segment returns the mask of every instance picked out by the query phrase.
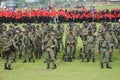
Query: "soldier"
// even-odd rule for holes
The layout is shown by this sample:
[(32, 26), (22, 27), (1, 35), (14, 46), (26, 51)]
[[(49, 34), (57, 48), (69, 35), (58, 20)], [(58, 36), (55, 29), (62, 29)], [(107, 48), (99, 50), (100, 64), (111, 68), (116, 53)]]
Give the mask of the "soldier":
[(75, 47), (74, 49), (75, 45), (74, 47), (76, 39), (75, 38), (73, 31), (71, 30), (74, 30), (70, 28), (68, 34), (67, 32), (66, 43), (66, 60), (68, 61), (72, 61), (74, 52)]
[(75, 36), (75, 40), (74, 49), (73, 55), (73, 59), (75, 59), (76, 48), (77, 42), (78, 30), (78, 25), (77, 25), (73, 23), (74, 24), (73, 27), (73, 35)]
[(33, 54), (32, 55), (33, 62), (35, 62), (35, 57), (34, 59), (35, 55), (34, 57), (36, 48), (36, 42), (37, 38), (36, 31), (34, 28), (29, 35), (31, 39), (32, 51), (33, 52), (29, 52)]
[(55, 34), (52, 32), (51, 31), (51, 36), (49, 36), (49, 39), (46, 46), (47, 47), (46, 52), (47, 53), (46, 56), (47, 69), (51, 68), (50, 67), (50, 63), (51, 61), (53, 65), (52, 69), (56, 69), (55, 56), (55, 51), (54, 50), (57, 45), (57, 41), (54, 37)]
[(33, 47), (31, 39), (29, 35), (29, 32), (27, 30), (24, 34), (22, 41), (22, 43), (24, 51), (24, 59), (23, 63), (24, 63), (28, 60), (25, 59), (28, 57), (29, 62), (31, 62), (31, 54)]
[(83, 53), (84, 51), (83, 57), (86, 58), (86, 57), (87, 51), (86, 53), (87, 49), (87, 44), (86, 43), (87, 41), (88, 29), (87, 29), (89, 25), (88, 24), (88, 23), (83, 22), (83, 25), (81, 29), (82, 30), (80, 36), (82, 40), (83, 44)]
[(58, 51), (57, 49), (58, 53), (60, 49), (60, 46), (62, 46), (62, 50), (64, 48), (62, 38), (63, 40), (64, 30), (64, 26), (62, 24), (58, 24), (57, 29), (56, 27), (57, 37), (58, 47)]
[(117, 26), (117, 30), (116, 33), (117, 31), (116, 36), (117, 39), (119, 52), (120, 52), (120, 20), (119, 18), (119, 22)]
[(36, 35), (36, 42), (35, 40), (36, 47), (35, 54), (36, 58), (40, 59), (42, 55), (42, 44), (43, 36), (43, 32), (41, 27), (37, 26)]
[(14, 56), (12, 44), (11, 40), (10, 40), (8, 35), (3, 35), (2, 39), (3, 45), (2, 49), (2, 53), (4, 56), (5, 61), (4, 65), (4, 69), (7, 70), (11, 70), (12, 68), (11, 67), (13, 60)]
[(18, 34), (17, 37), (17, 44), (16, 42), (18, 49), (19, 56), (18, 54), (20, 60), (22, 56), (22, 50), (23, 52), (22, 46), (22, 42), (23, 34), (21, 30), (19, 31), (18, 29), (17, 34)]
[(101, 68), (104, 68), (104, 63), (106, 63), (106, 68), (112, 68), (109, 63), (109, 53), (111, 52), (110, 43), (108, 39), (107, 41), (106, 33), (104, 32), (101, 33), (102, 38), (99, 42), (99, 44), (101, 52), (100, 57), (100, 62)]
[(110, 29), (109, 29), (108, 33), (109, 31), (108, 38), (109, 42), (110, 40), (110, 44), (111, 52), (109, 54), (109, 61), (112, 62), (112, 56), (114, 48), (116, 44), (116, 39), (114, 35), (113, 36), (113, 31), (114, 30)]
[(95, 39), (94, 35), (93, 35), (91, 30), (89, 30), (88, 35), (86, 41), (86, 46), (87, 44), (86, 50), (86, 54), (87, 62), (89, 62), (89, 59), (92, 58), (92, 61), (95, 62), (94, 49), (95, 43)]

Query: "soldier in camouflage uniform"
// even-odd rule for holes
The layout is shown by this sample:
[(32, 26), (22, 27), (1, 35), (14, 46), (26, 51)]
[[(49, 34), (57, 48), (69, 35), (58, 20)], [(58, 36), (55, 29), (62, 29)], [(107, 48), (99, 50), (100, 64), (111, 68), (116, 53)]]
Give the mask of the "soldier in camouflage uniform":
[(111, 52), (109, 54), (109, 61), (112, 62), (112, 56), (114, 48), (116, 44), (116, 39), (114, 33), (113, 35), (113, 31), (114, 30), (110, 29), (109, 29), (108, 33), (109, 31), (108, 38), (109, 42), (110, 40), (110, 44)]
[(73, 32), (73, 29), (69, 28), (69, 30), (66, 36), (66, 44), (65, 42), (66, 46), (66, 55), (65, 60), (68, 61), (72, 61), (74, 52), (75, 47), (74, 49), (75, 45), (74, 47), (75, 43), (75, 40), (76, 42), (75, 36)]
[(31, 53), (33, 49), (33, 45), (31, 39), (29, 35), (29, 32), (27, 30), (25, 33), (24, 31), (24, 35), (22, 41), (22, 42), (24, 53), (24, 59), (23, 63), (24, 63), (28, 60), (26, 60), (27, 56), (30, 63), (31, 61), (31, 54), (33, 53)]
[(86, 53), (87, 49), (87, 44), (86, 43), (87, 41), (88, 29), (87, 29), (89, 25), (87, 24), (89, 23), (83, 23), (83, 25), (81, 29), (82, 30), (80, 36), (82, 40), (83, 44), (83, 53), (85, 54), (80, 54), (83, 56), (82, 60), (83, 58), (83, 62), (84, 60), (87, 56), (87, 51)]
[(56, 69), (55, 56), (55, 51), (54, 50), (57, 45), (57, 41), (54, 37), (55, 34), (52, 32), (51, 31), (51, 36), (50, 34), (49, 39), (46, 46), (46, 57), (47, 69), (51, 68), (50, 67), (50, 63), (51, 61), (53, 65), (52, 69)]
[(117, 41), (119, 51), (120, 53), (120, 20), (119, 18), (119, 22), (117, 26), (117, 30), (116, 33), (117, 31), (116, 35)]
[(62, 24), (58, 24), (57, 29), (56, 27), (57, 37), (58, 47), (58, 51), (57, 49), (58, 53), (60, 49), (60, 46), (62, 46), (62, 50), (64, 48), (62, 38), (63, 38), (64, 30), (64, 26)]
[(32, 51), (29, 53), (32, 53), (31, 57), (32, 57), (34, 63), (35, 61), (35, 56), (36, 46), (36, 42), (37, 38), (36, 31), (34, 28), (29, 35), (31, 39)]
[(3, 35), (2, 39), (3, 45), (2, 49), (2, 53), (4, 56), (5, 61), (4, 65), (4, 69), (7, 70), (11, 70), (12, 69), (11, 66), (14, 58), (14, 54), (12, 50), (12, 41), (10, 40), (8, 35)]
[(101, 68), (104, 68), (104, 63), (106, 63), (106, 68), (112, 68), (109, 63), (109, 52), (111, 52), (110, 44), (109, 40), (108, 40), (105, 32), (102, 32), (101, 34), (102, 38), (99, 42), (99, 46), (101, 51), (100, 56), (100, 62)]
[(94, 35), (93, 35), (91, 30), (89, 30), (86, 42), (84, 43), (87, 45), (86, 50), (86, 54), (87, 62), (89, 62), (89, 59), (92, 58), (92, 61), (95, 62), (94, 49), (95, 43), (95, 39)]
[(43, 32), (41, 27), (37, 26), (36, 35), (36, 42), (35, 40), (36, 47), (35, 54), (36, 58), (40, 59), (42, 55), (42, 44), (43, 36)]

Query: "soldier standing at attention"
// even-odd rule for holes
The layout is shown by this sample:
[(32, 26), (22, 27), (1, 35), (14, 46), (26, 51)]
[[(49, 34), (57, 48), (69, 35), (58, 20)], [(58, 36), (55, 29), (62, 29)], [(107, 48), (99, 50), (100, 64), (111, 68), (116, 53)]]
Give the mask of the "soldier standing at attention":
[(66, 41), (66, 60), (68, 61), (72, 61), (74, 53), (74, 49), (76, 49), (74, 47), (76, 46), (74, 46), (76, 39), (73, 32), (72, 33), (73, 29), (71, 28), (70, 28), (67, 34)]
[(29, 32), (27, 30), (24, 34), (22, 41), (22, 43), (24, 51), (24, 59), (23, 63), (24, 63), (28, 60), (26, 60), (27, 56), (30, 63), (31, 61), (31, 56), (32, 46), (32, 42), (30, 37), (29, 36)]
[(57, 50), (59, 53), (60, 47), (61, 45), (63, 50), (64, 45), (63, 47), (63, 41), (62, 41), (64, 33), (64, 26), (63, 25), (59, 23), (56, 28), (57, 36), (58, 46), (58, 50)]
[(46, 53), (47, 53), (46, 56), (47, 69), (51, 68), (50, 67), (50, 63), (51, 61), (53, 65), (52, 69), (56, 69), (55, 56), (55, 51), (54, 51), (57, 45), (57, 41), (54, 36), (55, 35), (52, 31), (49, 37), (49, 39), (46, 46), (47, 46)]
[(104, 62), (106, 64), (106, 68), (110, 68), (108, 69), (112, 68), (109, 63), (109, 54), (111, 51), (110, 44), (109, 40), (108, 40), (105, 32), (102, 32), (101, 34), (102, 38), (99, 42), (99, 46), (101, 51), (100, 56), (100, 62), (101, 68), (104, 68)]
[(95, 43), (95, 39), (94, 35), (93, 35), (91, 30), (89, 30), (86, 42), (87, 48), (86, 54), (87, 62), (89, 62), (89, 59), (92, 58), (92, 61), (95, 62), (94, 49)]
[(2, 49), (2, 53), (4, 56), (5, 61), (4, 65), (4, 69), (7, 70), (11, 70), (12, 69), (11, 66), (13, 61), (14, 55), (14, 53), (12, 51), (12, 47), (11, 49), (12, 44), (11, 40), (10, 40), (8, 35), (3, 35), (2, 39), (3, 45)]

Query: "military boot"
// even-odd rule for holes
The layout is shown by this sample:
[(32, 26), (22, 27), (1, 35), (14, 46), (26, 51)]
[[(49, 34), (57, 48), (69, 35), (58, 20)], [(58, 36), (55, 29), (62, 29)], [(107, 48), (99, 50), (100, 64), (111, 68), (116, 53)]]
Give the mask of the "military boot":
[(72, 60), (74, 59), (70, 58), (70, 62), (74, 61)]
[(45, 69), (49, 69), (50, 67), (49, 63), (48, 65), (47, 63), (47, 68)]
[(19, 59), (23, 58), (22, 57), (22, 54), (19, 54)]
[(55, 63), (51, 69), (56, 69), (57, 67)]
[(89, 58), (88, 57), (86, 62), (89, 62)]
[(103, 63), (101, 63), (101, 69), (105, 68), (104, 67)]
[(35, 63), (35, 60), (33, 58), (33, 63)]
[(106, 68), (111, 69), (112, 67), (108, 64), (106, 64)]
[(13, 61), (16, 62), (16, 58), (14, 58)]
[(110, 56), (109, 58), (109, 62), (112, 62), (112, 60)]
[(4, 64), (4, 69), (7, 70), (8, 69), (7, 64)]
[(29, 62), (31, 62), (31, 58), (29, 58)]
[(8, 66), (8, 70), (12, 70), (11, 66), (9, 64)]
[(25, 63), (26, 63), (26, 59), (22, 62)]
[(95, 62), (95, 58), (93, 58), (92, 61)]

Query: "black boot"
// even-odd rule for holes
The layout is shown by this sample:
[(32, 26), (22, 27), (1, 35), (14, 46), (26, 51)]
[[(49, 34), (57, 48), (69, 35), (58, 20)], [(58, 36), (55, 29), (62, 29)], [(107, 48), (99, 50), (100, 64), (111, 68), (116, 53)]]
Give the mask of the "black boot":
[(16, 58), (15, 57), (13, 61), (16, 62)]
[(7, 70), (8, 69), (7, 64), (4, 64), (4, 69)]
[(26, 63), (26, 59), (22, 62), (25, 63)]
[(8, 70), (12, 70), (11, 66), (9, 64), (8, 66)]
[(89, 62), (89, 58), (88, 57), (86, 62)]
[(57, 67), (55, 63), (51, 69), (56, 69)]
[(49, 63), (48, 65), (47, 63), (47, 68), (45, 69), (49, 69), (50, 67)]
[(29, 62), (31, 62), (31, 59), (29, 57)]
[(111, 69), (112, 67), (108, 64), (106, 64), (106, 68)]
[(105, 68), (104, 67), (103, 63), (101, 63), (101, 69)]
[(45, 61), (42, 63), (46, 63), (46, 59)]
[(112, 62), (112, 60), (113, 59), (109, 58), (109, 62)]
[(35, 63), (35, 60), (33, 58), (33, 63)]
[(74, 59), (70, 58), (70, 62), (74, 61), (72, 60)]
[(93, 58), (92, 61), (95, 62), (95, 58)]
[(21, 59), (22, 55), (23, 54), (19, 54), (19, 59)]

